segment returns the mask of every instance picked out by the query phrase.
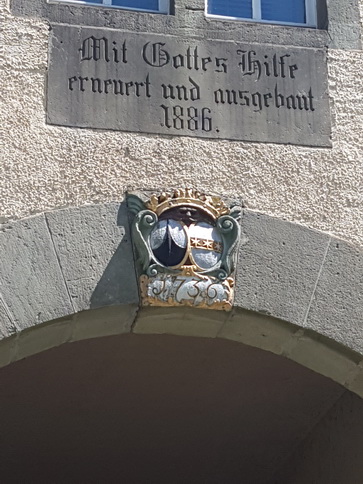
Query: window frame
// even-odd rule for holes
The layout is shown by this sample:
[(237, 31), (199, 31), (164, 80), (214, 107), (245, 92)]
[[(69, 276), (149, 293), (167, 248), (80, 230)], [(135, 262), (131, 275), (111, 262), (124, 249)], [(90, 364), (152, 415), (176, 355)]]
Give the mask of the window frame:
[(304, 27), (317, 28), (317, 7), (316, 0), (305, 0), (305, 5), (306, 23), (298, 23), (275, 20), (266, 20), (261, 18), (262, 11), (261, 4), (263, 0), (252, 0), (252, 18), (238, 17), (234, 17), (217, 14), (212, 14), (208, 12), (208, 4), (209, 0), (205, 0), (205, 13), (206, 17), (223, 20), (233, 20), (258, 23), (271, 24), (284, 25), (289, 26)]
[(134, 7), (118, 5), (112, 5), (112, 0), (101, 0), (101, 3), (97, 3), (85, 0), (48, 0), (48, 3), (53, 4), (58, 3), (76, 5), (82, 6), (104, 8), (108, 8), (120, 10), (134, 11), (137, 12), (149, 13), (170, 14), (170, 0), (158, 0), (159, 10), (149, 9), (145, 9)]

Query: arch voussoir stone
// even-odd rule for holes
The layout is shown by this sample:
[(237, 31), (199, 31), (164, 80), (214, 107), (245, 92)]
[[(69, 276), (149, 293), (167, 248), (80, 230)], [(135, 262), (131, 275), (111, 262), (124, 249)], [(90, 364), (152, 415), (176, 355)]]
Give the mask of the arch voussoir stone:
[(362, 251), (339, 239), (332, 238), (320, 273), (306, 319), (303, 326), (322, 334), (358, 352), (363, 355), (363, 255)]
[(140, 308), (138, 286), (126, 204), (122, 201), (110, 203), (62, 209), (2, 225), (0, 233), (0, 348), (0, 366), (65, 342), (120, 333), (163, 333), (214, 338), (226, 338), (279, 354), (332, 378), (363, 396), (363, 260), (362, 251), (329, 235), (260, 213), (244, 210), (241, 220), (242, 236), (238, 259), (234, 309), (229, 313), (189, 308)]
[(259, 213), (245, 210), (242, 217), (242, 240), (239, 252), (237, 282), (235, 304), (240, 307), (285, 320), (302, 327), (306, 316), (322, 266), (330, 239), (327, 235), (308, 228), (273, 217)]
[(362, 251), (346, 242), (309, 228), (256, 212), (245, 211), (242, 218), (242, 240), (239, 256), (235, 305), (239, 307), (278, 318), (328, 337), (358, 352), (363, 354), (363, 255)]
[[(73, 313), (74, 309), (68, 294), (60, 265), (50, 235), (44, 214), (30, 218), (5, 224), (1, 227), (0, 238), (0, 272), (1, 282), (0, 291), (3, 302), (3, 307), (7, 309), (8, 320), (2, 320), (2, 332), (9, 333), (20, 332), (29, 327)], [(7, 328), (10, 319), (13, 323), (13, 327)]]
[(76, 313), (85, 310), (108, 306), (128, 304), (138, 304), (139, 300), (126, 205), (124, 201), (112, 203), (65, 209), (46, 213), (45, 215), (67, 288)]

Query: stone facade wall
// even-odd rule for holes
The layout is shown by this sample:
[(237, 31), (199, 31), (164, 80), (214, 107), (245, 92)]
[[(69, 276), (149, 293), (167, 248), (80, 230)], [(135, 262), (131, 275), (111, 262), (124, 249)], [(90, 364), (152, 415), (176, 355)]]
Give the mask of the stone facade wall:
[[(358, 33), (350, 28), (349, 18), (340, 30), (341, 38), (352, 36), (347, 45), (340, 41), (339, 48), (328, 49), (329, 90), (332, 121), (332, 148), (314, 148), (266, 143), (238, 142), (127, 133), (112, 131), (59, 127), (46, 124), (45, 96), (49, 32), (48, 20), (32, 17), (13, 15), (9, 0), (0, 0), (1, 121), (1, 138), (3, 145), (1, 152), (0, 221), (20, 218), (55, 208), (118, 200), (127, 188), (155, 188), (193, 185), (205, 191), (233, 196), (237, 194), (242, 197), (247, 208), (302, 224), (343, 238), (363, 247), (363, 225), (361, 221), (363, 200), (362, 185), (363, 177), (361, 136), (363, 125), (362, 81), (363, 55), (356, 38)], [(340, 27), (335, 21), (334, 28), (337, 33)]]

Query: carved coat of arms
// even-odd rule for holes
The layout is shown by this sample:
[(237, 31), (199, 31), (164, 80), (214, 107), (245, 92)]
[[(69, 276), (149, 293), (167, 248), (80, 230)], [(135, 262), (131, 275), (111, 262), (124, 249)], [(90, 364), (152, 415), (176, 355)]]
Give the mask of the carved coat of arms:
[(135, 195), (128, 195), (129, 208), (134, 217), (132, 224), (132, 234), (140, 272), (140, 288), (143, 305), (168, 306), (184, 305), (207, 308), (227, 310), (231, 309), (233, 301), (234, 273), (234, 261), (240, 233), (239, 222), (240, 208), (236, 206), (229, 209), (220, 198), (203, 194), (193, 189), (179, 189), (172, 192), (153, 196), (145, 202)]

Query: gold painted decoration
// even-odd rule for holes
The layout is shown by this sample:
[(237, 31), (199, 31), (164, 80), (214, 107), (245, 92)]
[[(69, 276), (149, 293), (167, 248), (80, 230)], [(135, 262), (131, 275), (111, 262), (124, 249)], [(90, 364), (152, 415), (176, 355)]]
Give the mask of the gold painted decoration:
[(128, 200), (130, 210), (135, 216), (132, 225), (133, 240), (138, 259), (140, 274), (140, 290), (143, 305), (162, 306), (177, 306), (182, 305), (205, 308), (227, 310), (232, 309), (233, 299), (235, 256), (240, 234), (239, 221), (240, 209), (236, 206), (229, 208), (219, 197), (206, 195), (194, 189), (185, 188), (153, 195), (145, 202), (135, 195), (129, 195)]
[(222, 215), (229, 213), (229, 210), (220, 197), (214, 196), (208, 196), (196, 190), (189, 188), (184, 189), (177, 189), (170, 193), (163, 192), (158, 196), (154, 194), (146, 204), (146, 207), (155, 212), (159, 217), (164, 211), (174, 207), (191, 206), (198, 208), (206, 212), (216, 218)]

